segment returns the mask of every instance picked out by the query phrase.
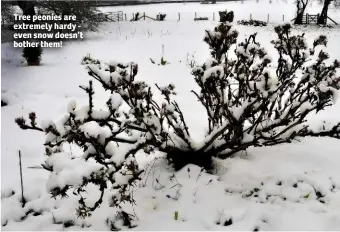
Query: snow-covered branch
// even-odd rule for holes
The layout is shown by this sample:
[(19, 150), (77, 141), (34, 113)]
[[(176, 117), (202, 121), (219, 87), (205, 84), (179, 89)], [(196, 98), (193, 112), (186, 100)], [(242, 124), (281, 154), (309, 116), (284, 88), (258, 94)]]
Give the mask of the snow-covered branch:
[[(299, 136), (313, 135), (305, 124), (307, 115), (313, 112), (317, 112), (332, 104), (340, 87), (340, 78), (335, 74), (340, 65), (336, 59), (331, 65), (326, 65), (325, 61), (330, 57), (322, 49), (317, 55), (313, 57), (316, 47), (322, 45), (327, 46), (327, 40), (325, 36), (320, 36), (315, 40), (310, 50), (303, 35), (291, 35), (291, 26), (288, 24), (275, 27), (278, 39), (272, 42), (279, 55), (276, 69), (272, 68), (272, 58), (256, 40), (256, 34), (251, 35), (243, 41), (236, 45), (237, 33), (233, 32), (229, 24), (222, 23), (212, 31), (207, 31), (205, 39), (211, 50), (212, 57), (201, 66), (196, 67), (191, 71), (201, 90), (199, 93), (192, 91), (207, 111), (209, 130), (205, 142), (199, 150), (201, 151), (209, 149), (214, 150), (217, 156), (227, 157), (227, 154), (233, 154), (250, 146), (268, 146), (291, 141)], [(331, 136), (338, 133), (339, 128), (335, 126), (332, 130), (318, 135)], [(235, 46), (234, 53), (237, 59), (230, 59), (231, 46)], [(314, 58), (316, 62), (310, 63)]]

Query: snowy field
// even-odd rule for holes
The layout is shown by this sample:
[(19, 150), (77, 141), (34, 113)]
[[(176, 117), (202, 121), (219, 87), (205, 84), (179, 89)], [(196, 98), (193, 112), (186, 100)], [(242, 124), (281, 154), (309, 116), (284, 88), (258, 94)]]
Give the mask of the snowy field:
[[(111, 23), (100, 28), (98, 33), (88, 33), (85, 40), (69, 42), (61, 49), (45, 49), (42, 58), (42, 66), (28, 67), (23, 64), (20, 50), (14, 49), (10, 43), (1, 44), (1, 95), (9, 104), (1, 109), (1, 216), (2, 230), (108, 230), (105, 219), (116, 212), (105, 203), (86, 220), (75, 217), (74, 208), (78, 203), (72, 194), (66, 199), (52, 199), (46, 191), (47, 170), (35, 168), (45, 161), (42, 132), (23, 131), (13, 122), (16, 117), (25, 116), (32, 111), (36, 112), (39, 121), (46, 119), (58, 119), (65, 114), (68, 102), (74, 99), (81, 105), (87, 103), (87, 95), (77, 86), (88, 83), (90, 78), (80, 63), (83, 56), (89, 54), (93, 57), (104, 60), (135, 61), (140, 65), (137, 79), (144, 80), (152, 86), (156, 83), (161, 85), (175, 83), (178, 94), (176, 98), (183, 112), (194, 139), (201, 140), (206, 120), (204, 110), (190, 91), (196, 87), (188, 62), (193, 60), (201, 65), (209, 56), (208, 46), (202, 41), (205, 29), (212, 29), (216, 22), (193, 22), (194, 12), (201, 16), (215, 12), (226, 9), (235, 11), (236, 20), (249, 18), (250, 13), (254, 19), (267, 20), (267, 13), (271, 15), (270, 25), (266, 27), (235, 26), (240, 33), (239, 40), (253, 33), (258, 32), (257, 40), (271, 53), (275, 52), (270, 43), (275, 38), (274, 25), (282, 22), (282, 14), (288, 22), (294, 16), (292, 4), (275, 1), (271, 4), (262, 2), (228, 3), (203, 6), (199, 4), (174, 4), (103, 8), (107, 11), (123, 11), (128, 14), (139, 11), (155, 15), (159, 12), (167, 13), (170, 21), (160, 22), (147, 21)], [(125, 205), (129, 212), (135, 212), (138, 217), (139, 226), (131, 230), (336, 230), (340, 230), (340, 140), (328, 138), (305, 138), (293, 143), (263, 148), (252, 148), (234, 158), (217, 162), (215, 175), (201, 173), (198, 167), (191, 165), (176, 173), (174, 178), (170, 178), (174, 173), (165, 163), (162, 154), (155, 154), (157, 161), (141, 152), (138, 157), (141, 166), (146, 166), (148, 171), (134, 194), (137, 206)], [(309, 45), (319, 34), (325, 34), (329, 41), (326, 49), (332, 59), (340, 58), (340, 27), (326, 28), (300, 26), (294, 28), (293, 33), (305, 33)], [(340, 100), (332, 108), (308, 119), (312, 125), (318, 126), (322, 119), (332, 123), (340, 119)], [(22, 209), (20, 203), (20, 184), (18, 150), (22, 151), (24, 193), (29, 202)], [(150, 58), (159, 64), (162, 54), (164, 46), (164, 58), (171, 63), (163, 67), (151, 63)], [(340, 23), (340, 11), (331, 10), (329, 15)], [(314, 3), (307, 9), (311, 13), (319, 12), (321, 7)], [(105, 94), (99, 91), (95, 96), (95, 102), (101, 102)], [(178, 11), (182, 14), (180, 22), (176, 22)], [(178, 211), (178, 220), (174, 219), (174, 211)], [(71, 147), (73, 154), (79, 152)], [(28, 213), (33, 209), (36, 213)]]
[[(140, 12), (142, 15), (144, 11), (147, 16), (154, 17), (160, 13), (167, 13), (166, 20), (169, 21), (178, 21), (178, 13), (180, 13), (180, 20), (193, 20), (196, 12), (198, 17), (208, 17), (212, 22), (213, 18), (213, 14), (215, 11), (215, 20), (218, 20), (218, 11), (225, 10), (234, 11), (235, 15), (235, 20), (249, 19), (251, 14), (252, 19), (267, 21), (269, 13), (269, 23), (277, 23), (288, 22), (295, 17), (295, 4), (289, 0), (272, 0), (270, 4), (270, 0), (251, 0), (249, 1), (244, 1), (243, 5), (241, 1), (222, 3), (224, 2), (217, 2), (217, 4), (184, 3), (182, 4), (156, 4), (151, 6), (149, 5), (124, 6), (110, 7), (104, 7), (100, 9), (104, 12), (111, 12), (122, 11), (126, 14), (128, 19), (131, 19), (133, 13)], [(320, 14), (322, 7), (315, 1), (310, 1), (310, 2), (306, 9), (306, 13), (311, 14)], [(340, 13), (334, 9), (334, 6), (330, 6), (328, 16), (339, 23), (340, 19)]]

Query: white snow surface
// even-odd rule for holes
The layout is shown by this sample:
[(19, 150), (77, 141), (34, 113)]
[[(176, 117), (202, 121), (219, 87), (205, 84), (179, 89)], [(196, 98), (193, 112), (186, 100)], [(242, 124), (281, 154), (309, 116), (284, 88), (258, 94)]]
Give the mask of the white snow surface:
[[(73, 169), (73, 163), (85, 163), (78, 148), (72, 145), (68, 148), (70, 153), (55, 154), (47, 160), (62, 168), (54, 170), (53, 175), (38, 166), (46, 161), (44, 155), (45, 134), (35, 131), (22, 131), (14, 122), (14, 118), (27, 115), (31, 110), (37, 113), (38, 124), (46, 128), (52, 123), (49, 119), (59, 120), (67, 112), (75, 112), (77, 118), (83, 118), (87, 108), (83, 106), (88, 103), (87, 94), (77, 86), (82, 85), (87, 86), (90, 79), (80, 62), (82, 57), (89, 53), (94, 57), (105, 61), (136, 62), (139, 66), (137, 79), (145, 81), (152, 87), (157, 101), (164, 102), (153, 83), (164, 86), (174, 82), (177, 94), (174, 98), (181, 108), (195, 143), (203, 141), (207, 124), (205, 111), (190, 90), (198, 90), (187, 62), (190, 54), (195, 54), (195, 61), (201, 64), (209, 59), (209, 48), (202, 40), (206, 29), (212, 29), (217, 21), (193, 22), (194, 12), (198, 12), (198, 16), (207, 16), (211, 19), (213, 11), (218, 20), (218, 10), (235, 10), (235, 20), (248, 19), (251, 12), (253, 18), (266, 21), (269, 12), (270, 26), (259, 28), (234, 25), (240, 33), (239, 41), (258, 31), (257, 41), (266, 48), (272, 60), (278, 57), (269, 41), (275, 39), (274, 23), (281, 23), (283, 13), (287, 22), (294, 17), (294, 4), (289, 2), (275, 1), (270, 5), (267, 1), (253, 2), (235, 2), (219, 3), (215, 5), (203, 5), (194, 3), (101, 8), (105, 12), (122, 10), (129, 15), (138, 11), (154, 16), (160, 12), (167, 13), (167, 21), (161, 22), (148, 21), (111, 23), (101, 27), (97, 33), (87, 33), (85, 40), (68, 42), (60, 49), (44, 49), (41, 66), (26, 67), (22, 62), (21, 50), (13, 48), (11, 43), (1, 44), (1, 85), (2, 99), (6, 98), (9, 105), (1, 108), (1, 216), (2, 230), (109, 230), (105, 219), (115, 217), (115, 209), (108, 207), (109, 198), (114, 192), (106, 193), (102, 206), (93, 213), (92, 217), (85, 219), (77, 218), (75, 214), (78, 198), (71, 193), (69, 198), (53, 200), (47, 190), (56, 186), (62, 187), (67, 183), (78, 185), (82, 180), (72, 178), (73, 174), (87, 176), (100, 168), (94, 163), (88, 163), (80, 169)], [(125, 210), (138, 216), (138, 227), (129, 230), (204, 230), (321, 230), (340, 230), (340, 141), (329, 138), (305, 138), (292, 143), (262, 148), (252, 148), (227, 160), (216, 160), (216, 169), (213, 175), (202, 172), (198, 166), (188, 165), (177, 173), (168, 167), (162, 153), (147, 155), (141, 151), (137, 156), (137, 163), (146, 169), (142, 180), (134, 190), (136, 206), (124, 205)], [(323, 49), (329, 53), (331, 59), (340, 58), (339, 27), (330, 28), (306, 27), (293, 28), (293, 33), (306, 33), (306, 39), (309, 46), (320, 33), (328, 36), (328, 47)], [(329, 126), (340, 120), (340, 100), (335, 105), (317, 115), (313, 115), (308, 118), (312, 128), (318, 129), (324, 119)], [(109, 143), (105, 149), (112, 155), (112, 160), (118, 164), (122, 162), (121, 154), (130, 148)], [(90, 121), (81, 128), (90, 136), (98, 136), (103, 140), (109, 134), (104, 130), (98, 134), (97, 125)], [(94, 81), (94, 102), (104, 107), (109, 95), (98, 88), (99, 84)], [(22, 209), (19, 168), (18, 149), (22, 154), (24, 197), (28, 201)], [(92, 185), (87, 185), (87, 202), (94, 203), (100, 192)], [(150, 58), (158, 62), (162, 55), (162, 45), (164, 45), (164, 57), (170, 64), (163, 66), (152, 64)], [(315, 1), (307, 7), (309, 13), (319, 13), (321, 8)], [(329, 16), (340, 23), (340, 12), (330, 9)], [(112, 94), (112, 101), (116, 109), (121, 105), (121, 98)], [(46, 186), (48, 178), (55, 178), (55, 186)], [(181, 21), (177, 22), (177, 12), (181, 12)], [(100, 116), (108, 113), (103, 111), (95, 111)], [(175, 211), (179, 212), (178, 219), (174, 219)], [(66, 222), (72, 222), (70, 227), (65, 228)], [(247, 135), (244, 140), (250, 139), (251, 135)]]

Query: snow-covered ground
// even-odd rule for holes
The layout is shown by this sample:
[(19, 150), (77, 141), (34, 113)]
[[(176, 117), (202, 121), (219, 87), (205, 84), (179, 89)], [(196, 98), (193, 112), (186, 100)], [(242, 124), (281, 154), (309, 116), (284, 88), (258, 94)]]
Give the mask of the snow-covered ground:
[[(47, 170), (33, 168), (44, 162), (44, 134), (37, 132), (20, 130), (14, 122), (15, 118), (35, 110), (39, 121), (50, 118), (59, 119), (65, 112), (69, 101), (74, 98), (79, 105), (87, 103), (87, 95), (77, 86), (88, 83), (89, 78), (84, 67), (80, 64), (81, 58), (89, 53), (94, 57), (105, 60), (134, 61), (139, 64), (138, 78), (151, 84), (158, 83), (162, 85), (174, 83), (178, 93), (176, 97), (195, 139), (203, 137), (205, 122), (204, 109), (199, 105), (190, 90), (196, 88), (188, 63), (192, 60), (202, 64), (209, 56), (208, 46), (202, 41), (205, 29), (211, 29), (217, 22), (193, 22), (194, 11), (201, 17), (205, 11), (210, 14), (224, 9), (235, 10), (236, 20), (248, 18), (251, 13), (255, 19), (266, 20), (268, 12), (275, 23), (281, 23), (283, 13), (288, 21), (294, 17), (292, 4), (276, 1), (271, 4), (260, 2), (219, 3), (215, 5), (182, 4), (155, 5), (128, 7), (104, 8), (108, 11), (122, 10), (126, 13), (139, 12), (167, 13), (171, 21), (159, 22), (145, 21), (112, 23), (104, 26), (96, 33), (89, 33), (84, 41), (69, 42), (61, 49), (45, 49), (40, 67), (28, 67), (23, 64), (20, 50), (12, 48), (10, 43), (2, 44), (1, 68), (1, 98), (8, 100), (8, 106), (1, 108), (1, 217), (3, 230), (108, 230), (105, 219), (116, 212), (105, 203), (86, 221), (75, 217), (74, 210), (76, 199), (72, 196), (62, 200), (52, 200), (46, 190)], [(191, 165), (176, 173), (166, 166), (161, 154), (156, 154), (157, 160), (140, 153), (138, 158), (141, 166), (147, 165), (147, 172), (141, 184), (135, 189), (136, 207), (125, 206), (131, 212), (135, 211), (140, 225), (132, 230), (331, 230), (340, 230), (340, 140), (328, 138), (306, 138), (293, 143), (263, 148), (252, 148), (238, 157), (217, 162), (215, 175), (201, 173), (200, 168)], [(332, 59), (340, 58), (340, 27), (329, 28), (307, 27), (295, 27), (293, 33), (305, 33), (310, 44), (319, 33), (328, 36), (328, 51)], [(241, 39), (258, 31), (258, 40), (270, 53), (275, 51), (269, 42), (276, 37), (272, 25), (260, 28), (235, 25)], [(315, 126), (322, 119), (333, 122), (340, 119), (340, 100), (333, 107), (310, 119)], [(20, 203), (20, 184), (18, 150), (22, 151), (24, 193), (29, 202), (22, 209)], [(150, 58), (159, 64), (164, 46), (164, 58), (171, 63), (164, 66), (152, 65)], [(340, 11), (331, 11), (329, 16), (340, 21)], [(314, 3), (309, 9), (310, 14), (316, 12), (321, 8)], [(104, 93), (98, 92), (95, 97), (96, 102), (102, 102)], [(180, 22), (176, 22), (178, 12), (182, 13)], [(176, 210), (178, 214), (178, 220), (173, 219)], [(28, 213), (30, 209), (40, 213)]]

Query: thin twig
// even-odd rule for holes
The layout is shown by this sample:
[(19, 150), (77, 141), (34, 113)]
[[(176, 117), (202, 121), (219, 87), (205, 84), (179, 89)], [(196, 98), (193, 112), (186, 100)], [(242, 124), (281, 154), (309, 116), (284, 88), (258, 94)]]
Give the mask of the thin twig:
[(39, 166), (31, 166), (26, 168), (30, 169), (45, 169), (43, 167)]
[(21, 151), (19, 149), (19, 165), (20, 171), (21, 187), (22, 203), (22, 207), (24, 207), (26, 203), (26, 201), (24, 197), (24, 191), (23, 184), (22, 169), (21, 155)]

